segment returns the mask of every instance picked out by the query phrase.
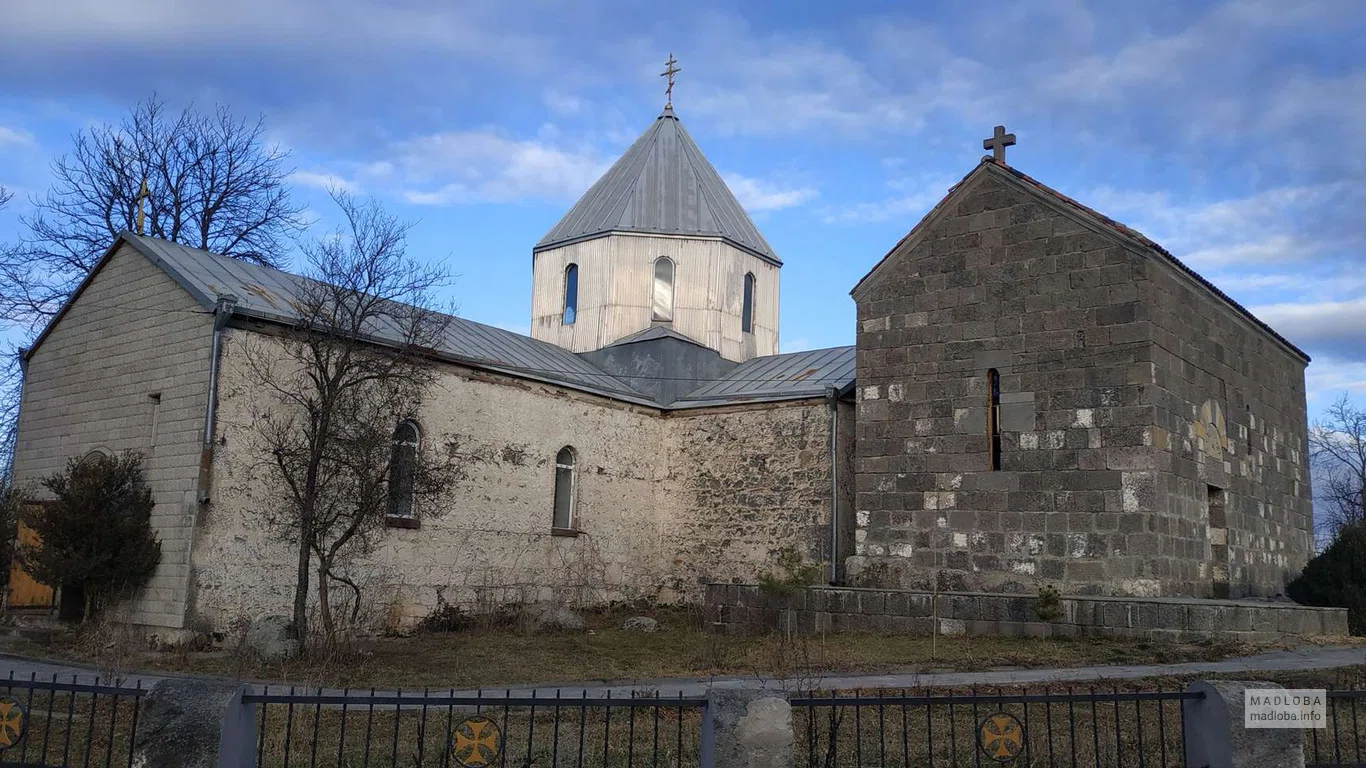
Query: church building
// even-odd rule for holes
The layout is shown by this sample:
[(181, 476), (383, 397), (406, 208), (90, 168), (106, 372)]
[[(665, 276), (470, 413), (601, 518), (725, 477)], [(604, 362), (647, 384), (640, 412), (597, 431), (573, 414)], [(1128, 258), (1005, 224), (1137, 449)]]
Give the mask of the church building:
[[(395, 440), (421, 451), (447, 451), (460, 460), (461, 478), (439, 510), (412, 504), (391, 514), (381, 548), (347, 572), (365, 590), (364, 616), (375, 626), (412, 622), (444, 600), (469, 606), (546, 600), (588, 605), (634, 599), (696, 601), (707, 583), (752, 582), (790, 552), (822, 567), (822, 580), (866, 586), (1031, 592), (1046, 584), (1077, 595), (1275, 596), (1312, 554), (1303, 353), (1153, 242), (1006, 165), (1003, 136), (943, 200), (852, 289), (859, 314), (854, 346), (779, 353), (780, 259), (669, 107), (533, 248), (530, 337), (456, 317), (434, 359), (439, 379), (420, 412), (395, 426)], [(238, 619), (289, 613), (297, 556), (263, 521), (275, 493), (259, 463), (252, 408), (264, 397), (247, 376), (244, 344), (291, 323), (306, 278), (125, 232), (24, 356), (25, 376), (15, 466), (16, 482), (29, 486), (91, 452), (141, 451), (154, 493), (163, 560), (150, 585), (132, 602), (132, 620), (161, 632), (222, 630)]]

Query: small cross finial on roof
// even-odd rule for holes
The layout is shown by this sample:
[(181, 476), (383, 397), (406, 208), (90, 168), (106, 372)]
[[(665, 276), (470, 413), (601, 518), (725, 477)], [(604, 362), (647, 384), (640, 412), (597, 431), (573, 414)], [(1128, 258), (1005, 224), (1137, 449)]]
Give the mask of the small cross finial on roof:
[(141, 235), (145, 234), (144, 230), (145, 216), (145, 206), (146, 200), (150, 197), (150, 193), (147, 181), (144, 177), (140, 190), (136, 196), (135, 201), (138, 207), (136, 218), (136, 226), (137, 234)]
[(1005, 164), (1005, 148), (1016, 144), (1016, 136), (1012, 133), (1006, 133), (1003, 125), (997, 125), (994, 129), (993, 137), (983, 140), (983, 148), (993, 150), (993, 158), (997, 163)]
[(672, 91), (674, 84), (674, 76), (682, 70), (676, 67), (677, 62), (671, 52), (669, 58), (666, 64), (666, 70), (659, 74), (668, 78), (666, 92), (666, 109), (671, 109), (672, 105)]

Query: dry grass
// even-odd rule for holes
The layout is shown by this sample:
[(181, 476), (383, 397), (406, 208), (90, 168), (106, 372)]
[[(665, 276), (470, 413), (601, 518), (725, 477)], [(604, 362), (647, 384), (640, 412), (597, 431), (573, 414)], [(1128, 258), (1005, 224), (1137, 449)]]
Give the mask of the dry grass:
[[(535, 633), (513, 629), (480, 629), (463, 632), (380, 639), (344, 653), (312, 654), (280, 664), (244, 660), (227, 652), (144, 652), (127, 661), (127, 667), (309, 685), (391, 688), (473, 688), (512, 684), (615, 680), (634, 681), (676, 677), (751, 676), (758, 678), (797, 678), (803, 687), (818, 687), (822, 675), (859, 672), (972, 671), (1006, 667), (1063, 667), (1102, 664), (1165, 663), (1226, 658), (1258, 650), (1238, 643), (1164, 643), (1114, 638), (1046, 639), (994, 637), (925, 637), (864, 633), (795, 637), (778, 634), (740, 636), (704, 632), (688, 612), (655, 612), (664, 630), (654, 635), (619, 630), (623, 614), (590, 615), (587, 633)], [(80, 645), (10, 649), (28, 654), (88, 659)]]

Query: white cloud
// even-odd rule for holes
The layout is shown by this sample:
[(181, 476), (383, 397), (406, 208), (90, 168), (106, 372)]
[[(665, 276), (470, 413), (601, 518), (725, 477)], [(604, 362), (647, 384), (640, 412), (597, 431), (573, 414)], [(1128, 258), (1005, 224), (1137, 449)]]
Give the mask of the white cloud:
[(1366, 357), (1366, 298), (1346, 301), (1290, 302), (1264, 305), (1250, 308), (1254, 314), (1301, 347), (1324, 350), (1332, 354), (1358, 360)]
[(409, 141), (401, 146), (391, 167), (399, 175), (405, 198), (414, 204), (429, 205), (488, 201), (503, 202), (530, 199), (571, 200), (583, 193), (603, 172), (609, 164), (591, 148), (561, 148), (539, 140), (516, 139), (487, 131), (461, 131), (437, 133)]
[(954, 183), (946, 178), (922, 175), (911, 178), (900, 176), (888, 182), (887, 186), (898, 193), (881, 200), (859, 202), (825, 209), (822, 213), (825, 222), (835, 224), (854, 224), (901, 220), (907, 222), (908, 228), (916, 223), (936, 204), (945, 196)]
[(0, 147), (7, 145), (27, 146), (36, 144), (33, 135), (20, 129), (0, 125)]
[(775, 210), (798, 206), (816, 198), (818, 194), (817, 189), (809, 186), (789, 187), (763, 180), (743, 176), (738, 174), (729, 173), (724, 176), (727, 185), (748, 212)]
[(561, 115), (573, 115), (579, 113), (583, 107), (583, 100), (575, 95), (556, 90), (548, 90), (543, 95), (543, 101), (546, 107), (554, 113)]
[(360, 191), (360, 185), (355, 181), (346, 179), (338, 175), (319, 171), (296, 171), (290, 175), (290, 180), (297, 185), (327, 190), (337, 189), (354, 194)]

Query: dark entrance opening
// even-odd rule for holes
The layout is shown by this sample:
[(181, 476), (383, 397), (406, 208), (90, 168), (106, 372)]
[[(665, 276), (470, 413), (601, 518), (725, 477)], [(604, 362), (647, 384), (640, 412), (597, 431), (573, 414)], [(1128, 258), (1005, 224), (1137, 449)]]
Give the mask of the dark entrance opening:
[(83, 586), (79, 585), (66, 585), (61, 588), (58, 612), (58, 618), (62, 620), (80, 621), (84, 618), (86, 603)]

